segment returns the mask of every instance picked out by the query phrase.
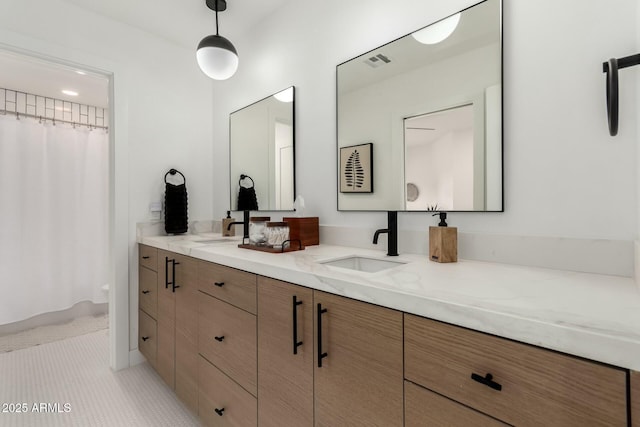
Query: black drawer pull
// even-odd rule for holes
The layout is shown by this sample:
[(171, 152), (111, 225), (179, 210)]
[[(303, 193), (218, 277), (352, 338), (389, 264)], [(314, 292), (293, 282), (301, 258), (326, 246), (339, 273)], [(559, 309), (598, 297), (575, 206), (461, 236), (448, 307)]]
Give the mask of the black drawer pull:
[(492, 374), (488, 373), (487, 373), (485, 377), (483, 377), (477, 374), (473, 373), (471, 375), (471, 379), (487, 386), (498, 391), (502, 391), (502, 385), (494, 381), (493, 382), (493, 378)]
[[(172, 285), (172, 282), (169, 282), (169, 264), (170, 262), (174, 262), (174, 260), (171, 260), (167, 257), (165, 257), (165, 288), (166, 290), (171, 283)], [(175, 273), (175, 268), (174, 270), (174, 275)]]
[(297, 307), (303, 304), (303, 302), (298, 300), (295, 294), (292, 299), (293, 301), (293, 312), (292, 316), (293, 328), (293, 354), (296, 355), (298, 354), (298, 347), (302, 345), (304, 341), (298, 341), (298, 328), (297, 311)]
[(217, 336), (213, 338), (219, 342), (222, 342), (224, 340), (225, 336)]
[(219, 408), (221, 409), (215, 408), (214, 411), (220, 416), (222, 416), (225, 409), (226, 408)]
[(143, 294), (147, 294), (151, 291), (147, 290), (142, 291)]
[(319, 302), (317, 305), (317, 363), (319, 368), (323, 367), (322, 366), (322, 359), (328, 356), (328, 352), (323, 352), (322, 347), (322, 314), (327, 312), (327, 308), (323, 309)]
[(142, 339), (142, 340), (146, 342), (150, 337), (146, 336), (147, 337), (143, 336)]
[(175, 293), (176, 288), (180, 288), (180, 286), (176, 284), (176, 265), (180, 265), (180, 262), (178, 262), (174, 259), (173, 261), (172, 259), (172, 280), (171, 285), (172, 283), (172, 292)]
[(225, 282), (214, 282), (214, 285), (218, 287), (223, 287), (225, 284)]
[(142, 259), (146, 259), (145, 260), (150, 258), (150, 256), (142, 256)]

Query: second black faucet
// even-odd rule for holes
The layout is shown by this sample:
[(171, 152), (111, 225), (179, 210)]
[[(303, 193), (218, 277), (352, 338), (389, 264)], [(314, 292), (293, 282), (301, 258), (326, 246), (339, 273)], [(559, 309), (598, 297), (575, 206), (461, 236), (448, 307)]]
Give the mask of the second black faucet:
[(373, 239), (373, 244), (377, 244), (379, 235), (383, 233), (388, 233), (388, 240), (387, 238), (388, 245), (388, 249), (387, 256), (398, 256), (397, 245), (397, 211), (388, 211), (388, 224), (386, 229), (379, 229), (375, 231)]

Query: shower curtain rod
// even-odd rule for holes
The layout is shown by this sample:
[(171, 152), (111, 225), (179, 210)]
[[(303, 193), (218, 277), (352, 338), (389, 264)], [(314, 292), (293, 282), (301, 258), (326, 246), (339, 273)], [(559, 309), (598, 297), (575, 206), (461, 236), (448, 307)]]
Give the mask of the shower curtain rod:
[(70, 124), (74, 126), (84, 126), (89, 128), (90, 130), (95, 129), (103, 129), (108, 131), (108, 126), (97, 125), (81, 123), (73, 121), (69, 121), (60, 119), (50, 118), (44, 117), (40, 115), (36, 115), (4, 110), (0, 110), (0, 114), (3, 115), (10, 114), (15, 115), (18, 120), (21, 117), (26, 117), (31, 118), (38, 119), (42, 122), (51, 121), (53, 125), (59, 123)]
[(54, 124), (59, 123), (69, 124), (73, 126), (84, 126), (90, 129), (105, 129), (108, 133), (108, 127), (105, 123), (105, 109), (103, 108), (81, 104), (54, 98), (42, 96), (5, 88), (0, 88), (0, 114), (4, 115), (9, 114), (15, 115), (18, 120), (22, 117), (37, 119), (42, 123), (42, 121), (50, 121)]

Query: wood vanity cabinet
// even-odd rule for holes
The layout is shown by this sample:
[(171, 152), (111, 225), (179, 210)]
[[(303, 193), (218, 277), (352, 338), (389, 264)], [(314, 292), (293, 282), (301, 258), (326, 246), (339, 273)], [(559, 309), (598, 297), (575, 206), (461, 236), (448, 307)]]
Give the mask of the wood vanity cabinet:
[(138, 325), (138, 347), (140, 351), (154, 368), (156, 368), (157, 346), (157, 249), (144, 245), (140, 245), (138, 253), (139, 275), (139, 289), (138, 294), (139, 304), (138, 317), (139, 321)]
[(403, 323), (402, 312), (314, 290), (315, 352), (314, 420), (316, 426), (377, 426), (384, 427), (403, 426)]
[(452, 400), (512, 425), (525, 426), (557, 425), (568, 426), (627, 426), (626, 386), (626, 370), (612, 367), (482, 333), (416, 316), (405, 314), (405, 375), (406, 379)]
[(632, 371), (630, 373), (630, 385), (631, 425), (634, 427), (640, 427), (640, 372)]
[(422, 427), (426, 425), (433, 427), (465, 426), (482, 427), (507, 427), (508, 425), (443, 396), (405, 380), (405, 427)]
[(303, 287), (259, 276), (258, 281), (258, 419), (260, 427), (311, 427), (313, 423), (313, 372), (314, 368), (313, 297), (313, 290)]
[(204, 425), (248, 427), (257, 425), (257, 362), (256, 275), (216, 264), (202, 261), (198, 265), (198, 302), (199, 330), (198, 334), (199, 370), (199, 416)]
[(197, 312), (198, 303), (197, 280), (197, 261), (193, 258), (162, 250), (158, 250), (158, 281), (157, 356), (156, 369), (165, 382), (174, 389), (179, 398), (191, 409), (197, 412), (198, 393), (197, 382), (198, 373), (197, 342), (198, 321)]

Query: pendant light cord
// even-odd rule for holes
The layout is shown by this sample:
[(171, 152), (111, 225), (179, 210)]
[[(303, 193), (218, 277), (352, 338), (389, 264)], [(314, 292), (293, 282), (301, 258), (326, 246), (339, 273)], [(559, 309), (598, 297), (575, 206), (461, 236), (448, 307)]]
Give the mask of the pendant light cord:
[(218, 10), (219, 6), (218, 4), (218, 0), (216, 0), (215, 14), (216, 20), (216, 36), (220, 35), (219, 34), (218, 27)]

